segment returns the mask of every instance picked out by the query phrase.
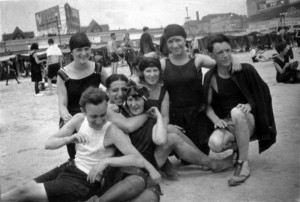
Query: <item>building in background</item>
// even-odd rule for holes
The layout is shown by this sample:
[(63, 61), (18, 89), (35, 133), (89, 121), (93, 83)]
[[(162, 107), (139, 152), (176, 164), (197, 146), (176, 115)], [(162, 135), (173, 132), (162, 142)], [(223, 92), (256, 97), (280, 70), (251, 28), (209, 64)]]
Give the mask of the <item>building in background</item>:
[(300, 26), (300, 0), (247, 0), (246, 4), (247, 6), (248, 17), (249, 25), (249, 31), (256, 31), (261, 32), (276, 31), (277, 27), (282, 26), (292, 28), (296, 26)]
[(248, 25), (247, 16), (243, 15), (239, 15), (232, 13), (208, 14), (210, 15), (203, 16), (202, 19), (199, 19), (199, 14), (197, 10), (196, 15), (196, 20), (190, 20), (184, 23), (184, 27), (188, 34), (191, 35), (198, 36), (196, 35), (201, 35), (206, 36), (204, 35), (215, 33), (235, 33), (245, 31), (248, 27)]
[(16, 27), (13, 33), (7, 34), (3, 34), (2, 37), (3, 41), (13, 40), (17, 40), (24, 39), (34, 38), (34, 34), (33, 30), (32, 32), (24, 32), (18, 27)]

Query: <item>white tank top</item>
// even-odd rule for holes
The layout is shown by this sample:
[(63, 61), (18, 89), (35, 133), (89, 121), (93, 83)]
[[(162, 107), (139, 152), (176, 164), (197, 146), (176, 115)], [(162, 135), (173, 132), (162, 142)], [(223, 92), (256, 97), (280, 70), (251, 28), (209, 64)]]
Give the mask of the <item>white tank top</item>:
[(110, 53), (114, 52), (113, 43), (113, 41), (108, 41), (107, 48), (109, 53)]
[(112, 123), (108, 121), (107, 121), (102, 128), (103, 129), (98, 130), (92, 129), (89, 125), (87, 119), (85, 118), (80, 128), (79, 132), (82, 133), (86, 134), (89, 138), (89, 143), (84, 145), (82, 144), (76, 144), (76, 148), (75, 165), (81, 170), (87, 174), (88, 174), (91, 168), (102, 160), (111, 157), (115, 154), (115, 150), (113, 147), (107, 148), (104, 147), (104, 140), (105, 134), (109, 125)]

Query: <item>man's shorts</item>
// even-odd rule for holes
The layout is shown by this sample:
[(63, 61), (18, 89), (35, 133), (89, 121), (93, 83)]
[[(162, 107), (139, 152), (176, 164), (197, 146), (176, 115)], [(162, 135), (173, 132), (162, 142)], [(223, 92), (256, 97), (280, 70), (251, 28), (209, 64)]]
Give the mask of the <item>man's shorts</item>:
[(113, 62), (114, 63), (119, 61), (119, 59), (116, 53), (112, 52), (114, 53), (111, 53), (111, 62)]
[(93, 196), (97, 193), (101, 186), (100, 182), (93, 183), (87, 182), (87, 174), (80, 170), (76, 166), (72, 165), (67, 167), (64, 171), (60, 172), (58, 176), (54, 180), (50, 181), (44, 182), (44, 186), (47, 194), (48, 200), (50, 202), (73, 201), (83, 201), (87, 200)]
[(50, 64), (48, 67), (48, 78), (50, 79), (54, 79), (52, 78), (57, 76), (57, 72), (58, 72), (60, 68), (60, 64), (58, 63), (54, 63), (56, 64)]

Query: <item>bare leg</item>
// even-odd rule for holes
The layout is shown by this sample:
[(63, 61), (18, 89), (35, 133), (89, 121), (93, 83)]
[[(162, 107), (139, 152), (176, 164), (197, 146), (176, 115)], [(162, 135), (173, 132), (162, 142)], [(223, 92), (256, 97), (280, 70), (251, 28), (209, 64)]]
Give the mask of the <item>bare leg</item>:
[(216, 129), (212, 134), (209, 139), (209, 146), (211, 150), (217, 153), (219, 153), (225, 151), (229, 149), (236, 149), (236, 141), (234, 135), (228, 131), (224, 129)]
[(144, 191), (138, 196), (132, 200), (130, 201), (133, 202), (159, 202), (160, 200), (160, 198), (158, 194), (152, 190), (151, 189), (147, 189)]
[(251, 113), (247, 114), (243, 113), (240, 109), (236, 108), (233, 108), (231, 112), (231, 116), (234, 123), (235, 128), (234, 133), (239, 151), (239, 160), (243, 161), (248, 160), (248, 156), (249, 144), (250, 138), (254, 131), (254, 128), (255, 124), (253, 115)]
[(52, 87), (52, 79), (48, 78), (48, 82), (49, 92), (50, 95), (53, 94)]
[(132, 175), (128, 176), (124, 179), (113, 186), (101, 196), (98, 200), (98, 202), (110, 202), (127, 201), (140, 194), (145, 190), (145, 181), (142, 177), (135, 175)]
[(2, 195), (1, 196), (1, 200), (6, 202), (13, 201), (36, 201), (47, 202), (48, 200), (46, 192), (43, 183), (37, 183), (34, 181), (32, 181), (24, 185), (17, 187), (14, 189)]
[(212, 159), (210, 158), (198, 149), (196, 149), (186, 142), (179, 136), (177, 134), (171, 133), (169, 134), (168, 135), (168, 140), (167, 144), (161, 146), (157, 146), (155, 152), (155, 156), (159, 167), (163, 165), (163, 164), (166, 160), (169, 154), (173, 151), (178, 155), (184, 160), (193, 164), (198, 165), (205, 166), (212, 169), (214, 172), (218, 172), (232, 166), (232, 161), (231, 159), (221, 160)]

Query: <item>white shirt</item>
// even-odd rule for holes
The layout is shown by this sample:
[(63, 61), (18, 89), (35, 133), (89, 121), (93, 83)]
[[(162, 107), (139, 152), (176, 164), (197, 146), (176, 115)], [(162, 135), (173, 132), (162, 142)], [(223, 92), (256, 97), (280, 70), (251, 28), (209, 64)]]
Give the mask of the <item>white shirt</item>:
[(85, 117), (84, 121), (81, 126), (79, 132), (82, 133), (86, 134), (89, 138), (89, 143), (84, 145), (85, 144), (76, 144), (76, 148), (75, 165), (81, 170), (87, 174), (88, 174), (91, 169), (94, 165), (96, 165), (102, 160), (111, 157), (115, 154), (115, 149), (112, 147), (106, 148), (104, 145), (104, 139), (107, 129), (111, 123), (108, 120), (100, 130), (96, 130), (90, 127), (86, 118)]

